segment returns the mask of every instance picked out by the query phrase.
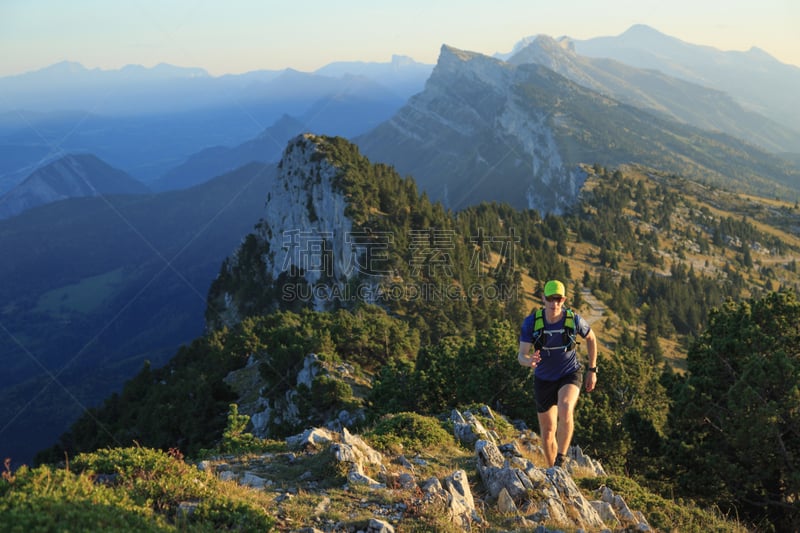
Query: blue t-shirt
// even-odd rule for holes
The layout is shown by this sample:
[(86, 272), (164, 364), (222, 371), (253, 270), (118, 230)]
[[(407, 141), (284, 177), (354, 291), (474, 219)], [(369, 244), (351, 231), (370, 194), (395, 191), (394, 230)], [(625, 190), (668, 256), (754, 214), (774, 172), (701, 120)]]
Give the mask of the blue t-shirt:
[[(564, 310), (562, 318), (556, 323), (548, 323), (544, 311), (542, 317), (544, 324), (544, 329), (542, 333), (545, 337), (544, 343), (540, 353), (541, 359), (535, 369), (535, 376), (540, 379), (554, 382), (564, 376), (579, 370), (580, 365), (577, 359), (577, 345), (572, 350), (568, 350), (564, 340), (564, 326), (566, 318), (566, 310)], [(535, 316), (535, 312), (524, 319), (519, 339), (522, 342), (534, 343), (533, 335)], [(573, 313), (576, 332), (584, 339), (591, 330), (590, 325), (577, 314)]]

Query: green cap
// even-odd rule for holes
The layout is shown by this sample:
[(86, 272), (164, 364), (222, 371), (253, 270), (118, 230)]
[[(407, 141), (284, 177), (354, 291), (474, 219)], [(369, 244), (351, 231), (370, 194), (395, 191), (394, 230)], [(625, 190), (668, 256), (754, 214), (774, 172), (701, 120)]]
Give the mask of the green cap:
[(544, 289), (544, 293), (545, 297), (549, 297), (555, 295), (565, 297), (566, 293), (564, 284), (557, 280), (549, 280), (545, 285)]

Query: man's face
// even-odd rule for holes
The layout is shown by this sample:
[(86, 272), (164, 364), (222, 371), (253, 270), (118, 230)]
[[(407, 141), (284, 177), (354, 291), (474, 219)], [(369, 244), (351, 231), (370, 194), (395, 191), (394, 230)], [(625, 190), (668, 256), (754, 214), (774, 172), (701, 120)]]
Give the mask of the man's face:
[(562, 309), (565, 302), (565, 298), (563, 296), (555, 295), (544, 298), (544, 303), (545, 307), (555, 313), (559, 313)]

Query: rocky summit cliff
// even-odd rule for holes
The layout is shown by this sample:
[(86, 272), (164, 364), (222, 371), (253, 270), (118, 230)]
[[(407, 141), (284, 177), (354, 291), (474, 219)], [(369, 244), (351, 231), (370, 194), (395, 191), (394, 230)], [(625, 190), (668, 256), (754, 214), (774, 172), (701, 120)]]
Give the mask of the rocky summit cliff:
[[(235, 324), (252, 311), (253, 304), (275, 309), (281, 307), (281, 302), (300, 300), (319, 311), (331, 307), (337, 298), (331, 298), (332, 293), (340, 291), (355, 273), (353, 266), (356, 262), (354, 247), (347, 240), (352, 236), (352, 222), (345, 213), (348, 202), (342, 189), (336, 186), (337, 177), (343, 173), (321, 151), (321, 139), (311, 134), (296, 136), (288, 143), (276, 174), (264, 177), (272, 182), (266, 200), (264, 214), (255, 230), (225, 262), (220, 275), (212, 286), (209, 298), (209, 308), (214, 310), (207, 317), (211, 324)], [(264, 297), (274, 302), (255, 304), (252, 296), (245, 288), (257, 284), (260, 290), (275, 290)], [(254, 268), (258, 271), (243, 272)]]
[(481, 55), (445, 46), (424, 91), (411, 99), (392, 119), (356, 141), (370, 159), (395, 164), (400, 172), (413, 175), (423, 190), (449, 207), (459, 208), (481, 200), (506, 202), (516, 207), (558, 211), (572, 202), (585, 178), (580, 169), (564, 160), (551, 121), (551, 112), (543, 107), (531, 107), (518, 89), (522, 71), (509, 64)]
[[(518, 281), (489, 275), (478, 260), (481, 253), (487, 259), (490, 246), (501, 257), (518, 237), (493, 221), (489, 227), (471, 227), (468, 216), (459, 222), (438, 203), (419, 193), (414, 180), (401, 177), (391, 166), (372, 162), (360, 153), (357, 146), (342, 138), (305, 134), (290, 140), (275, 175), (263, 178), (270, 181), (264, 213), (255, 229), (224, 262), (209, 291), (206, 319), (210, 328), (239, 323), (243, 317), (254, 316), (280, 309), (293, 310), (306, 309), (323, 310), (350, 309), (361, 304), (378, 304), (389, 312), (415, 316), (425, 308), (441, 319), (415, 325), (435, 336), (468, 328), (474, 314), (469, 301), (483, 295), (498, 305), (510, 304)], [(539, 220), (537, 213), (509, 213), (509, 217), (520, 216), (519, 224), (529, 224)], [(474, 246), (480, 239), (492, 241), (481, 252)]]

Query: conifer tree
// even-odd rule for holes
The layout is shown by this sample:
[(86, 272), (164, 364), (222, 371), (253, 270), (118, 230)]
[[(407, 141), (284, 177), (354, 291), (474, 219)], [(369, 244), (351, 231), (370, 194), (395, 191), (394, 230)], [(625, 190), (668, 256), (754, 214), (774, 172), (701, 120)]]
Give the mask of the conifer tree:
[(800, 305), (793, 292), (769, 294), (762, 299), (737, 303), (731, 302), (709, 314), (707, 327), (690, 348), (688, 358), (688, 378), (676, 389), (675, 402), (670, 414), (671, 443), (668, 449), (672, 464), (678, 468), (679, 486), (687, 492), (729, 509), (736, 508), (754, 521), (768, 520), (778, 531), (798, 531), (800, 526), (800, 436)]

